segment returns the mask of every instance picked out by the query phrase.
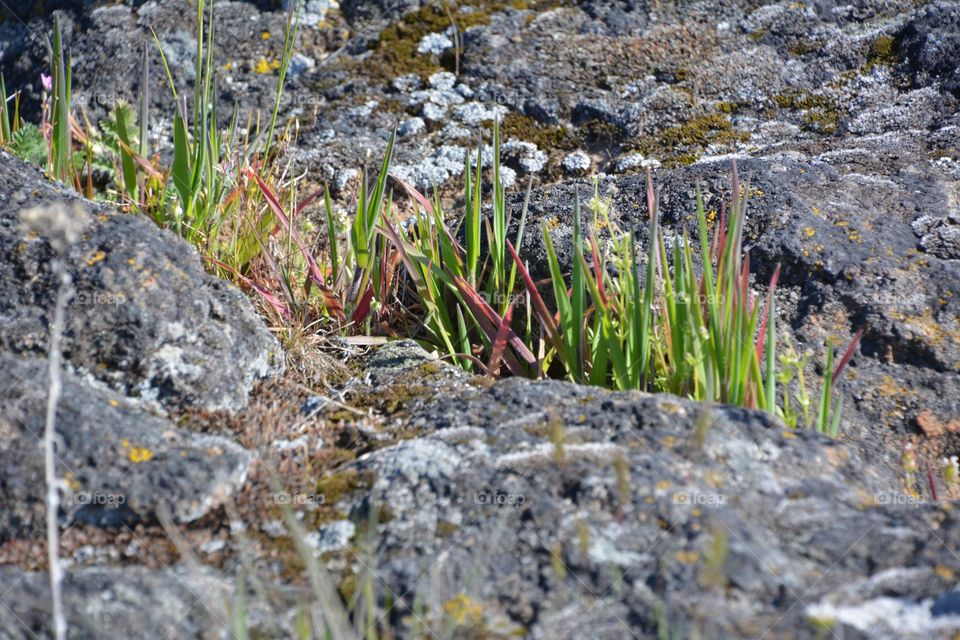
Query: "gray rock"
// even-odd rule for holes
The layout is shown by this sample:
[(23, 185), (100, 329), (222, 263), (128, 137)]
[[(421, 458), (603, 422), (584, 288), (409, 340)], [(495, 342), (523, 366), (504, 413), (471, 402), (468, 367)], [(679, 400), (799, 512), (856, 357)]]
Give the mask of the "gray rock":
[[(951, 552), (955, 527), (934, 522), (956, 519), (951, 510), (916, 501), (909, 505), (884, 496), (900, 495), (897, 475), (868, 463), (850, 446), (807, 431), (790, 431), (767, 415), (729, 407), (697, 405), (675, 397), (610, 392), (558, 382), (503, 381), (494, 385), (462, 386), (462, 374), (448, 379), (446, 393), (426, 390), (407, 407), (402, 428), (419, 430), (421, 436), (365, 455), (343, 468), (373, 477), (369, 490), (342, 498), (338, 505), (362, 523), (377, 511), (390, 514), (377, 528), (378, 572), (397, 607), (404, 611), (416, 600), (429, 609), (444, 604), (437, 598), (454, 584), (483, 609), (474, 626), (504, 624), (537, 639), (570, 632), (605, 638), (655, 632), (667, 619), (671, 627), (703, 637), (755, 637), (766, 632), (813, 639), (823, 623), (838, 633), (862, 633), (875, 638), (918, 638), (960, 630), (960, 616), (939, 615), (960, 565)], [(443, 373), (419, 349), (396, 345), (367, 361), (367, 379), (384, 395), (413, 377), (426, 382)], [(922, 559), (911, 550), (928, 538), (928, 526), (936, 527), (941, 542), (927, 547)], [(591, 601), (590, 611), (575, 611), (571, 603)], [(888, 614), (882, 622), (869, 606), (875, 604)]]
[(587, 171), (591, 166), (591, 160), (588, 154), (579, 150), (567, 155), (562, 162), (564, 168), (568, 173), (575, 174)]
[(908, 22), (899, 35), (899, 45), (904, 55), (904, 68), (912, 75), (914, 83), (923, 87), (932, 81), (939, 81), (945, 90), (960, 98), (960, 74), (955, 63), (960, 54), (960, 4), (953, 2), (936, 2), (926, 7)]
[[(191, 523), (212, 511), (237, 492), (246, 477), (254, 456), (232, 441), (221, 436), (196, 434), (178, 429), (168, 421), (149, 414), (123, 397), (66, 373), (57, 415), (57, 473), (70, 487), (63, 504), (63, 524), (88, 524), (104, 527), (123, 527), (155, 519), (158, 508), (167, 508), (177, 522)], [(0, 429), (5, 443), (0, 453), (0, 466), (4, 480), (0, 485), (0, 542), (42, 534), (45, 490), (42, 443), (45, 415), (47, 370), (46, 361), (34, 357), (20, 358), (0, 354)]]
[[(231, 610), (242, 603), (249, 631), (259, 637), (282, 639), (295, 635), (295, 614), (301, 609), (295, 602), (310, 597), (303, 589), (270, 585), (270, 594), (275, 602), (284, 602), (289, 608), (290, 614), (277, 615), (271, 603), (261, 602), (251, 594), (238, 592), (237, 582), (212, 570), (164, 569), (153, 571), (136, 568), (91, 568), (67, 573), (63, 587), (64, 599), (70, 637), (79, 640), (92, 640), (109, 637), (146, 638), (164, 634), (171, 638), (219, 637), (226, 632), (232, 619)], [(0, 571), (0, 586), (3, 590), (4, 606), (0, 607), (0, 636), (5, 640), (33, 640), (39, 637), (52, 637), (49, 579), (46, 573), (37, 571), (23, 572), (8, 569)]]
[(397, 130), (398, 135), (407, 136), (417, 135), (425, 131), (426, 125), (422, 118), (415, 117), (403, 121), (399, 126)]
[(428, 54), (437, 55), (441, 54), (448, 49), (454, 46), (453, 42), (445, 33), (432, 33), (423, 37), (419, 43), (417, 51), (421, 54)]
[(236, 409), (244, 405), (254, 381), (280, 371), (280, 348), (242, 293), (204, 271), (195, 248), (167, 232), (161, 232), (145, 217), (119, 214), (79, 198), (43, 178), (39, 172), (4, 153), (0, 158), (0, 198), (22, 188), (31, 190), (32, 200), (0, 211), (0, 294), (0, 346), (11, 352), (45, 354), (55, 289), (50, 267), (51, 250), (45, 240), (25, 238), (17, 228), (20, 210), (62, 200), (90, 211), (92, 220), (81, 241), (71, 249), (68, 261), (76, 293), (68, 309), (64, 349), (67, 362), (79, 372), (115, 390), (167, 409)]

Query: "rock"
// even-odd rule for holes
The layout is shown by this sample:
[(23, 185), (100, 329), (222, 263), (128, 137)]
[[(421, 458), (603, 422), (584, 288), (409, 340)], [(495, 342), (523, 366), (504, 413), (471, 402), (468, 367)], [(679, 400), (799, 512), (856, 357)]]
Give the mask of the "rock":
[(437, 55), (441, 54), (449, 48), (453, 47), (454, 43), (446, 34), (440, 33), (432, 33), (423, 37), (418, 46), (417, 53), (424, 54), (430, 54)]
[[(158, 508), (166, 508), (178, 523), (191, 523), (212, 511), (237, 492), (245, 479), (254, 456), (231, 440), (215, 435), (202, 435), (177, 429), (171, 422), (147, 413), (124, 397), (68, 373), (64, 377), (63, 394), (58, 407), (56, 427), (61, 444), (57, 448), (57, 476), (66, 479), (70, 489), (63, 503), (62, 522), (66, 525), (81, 523), (105, 527), (133, 526), (139, 522), (155, 520)], [(0, 466), (4, 480), (0, 485), (0, 545), (13, 539), (43, 535), (45, 490), (42, 442), (45, 425), (47, 360), (33, 357), (19, 358), (4, 353), (0, 358), (0, 427), (5, 445), (0, 452)]]
[[(960, 565), (951, 552), (954, 512), (931, 505), (905, 509), (885, 497), (900, 487), (896, 475), (869, 464), (847, 445), (807, 431), (790, 431), (765, 414), (728, 407), (698, 405), (670, 396), (610, 392), (558, 382), (534, 382), (512, 379), (490, 385), (462, 385), (462, 373), (448, 379), (445, 393), (423, 390), (404, 412), (404, 429), (416, 429), (422, 435), (364, 455), (338, 471), (373, 476), (368, 490), (341, 497), (337, 505), (361, 523), (379, 512), (388, 514), (377, 528), (378, 575), (394, 595), (393, 606), (407, 611), (415, 599), (429, 610), (452, 606), (442, 585), (454, 585), (481, 610), (472, 628), (500, 625), (539, 639), (570, 632), (611, 639), (638, 632), (653, 633), (668, 619), (671, 627), (706, 637), (755, 637), (766, 632), (813, 638), (824, 623), (838, 633), (861, 631), (871, 637), (922, 637), (960, 630), (960, 618), (941, 614), (947, 607), (933, 603), (953, 588), (951, 577)], [(368, 361), (366, 379), (384, 394), (415, 375), (426, 381), (445, 370), (423, 375), (431, 360), (415, 348), (396, 345)], [(928, 546), (922, 559), (911, 550), (926, 539), (932, 526), (943, 543)], [(456, 577), (479, 570), (474, 588)], [(572, 611), (570, 602), (591, 602), (589, 611)], [(889, 613), (880, 624), (873, 605)]]
[(926, 7), (908, 21), (899, 34), (899, 42), (894, 42), (902, 52), (904, 57), (903, 66), (912, 77), (915, 85), (925, 86), (932, 81), (942, 83), (943, 89), (952, 93), (955, 97), (960, 98), (960, 72), (953, 62), (960, 56), (960, 4), (953, 2), (938, 2)]
[[(243, 600), (245, 618), (250, 632), (265, 638), (288, 638), (296, 634), (293, 617), (275, 616), (271, 606), (246, 593), (241, 594), (233, 580), (209, 569), (198, 569), (192, 572), (179, 569), (146, 570), (135, 568), (93, 568), (67, 573), (63, 587), (65, 608), (70, 637), (79, 640), (124, 636), (137, 637), (158, 633), (174, 638), (218, 637), (227, 627), (232, 617), (229, 610)], [(0, 570), (0, 586), (3, 590), (5, 606), (0, 607), (0, 626), (4, 640), (31, 640), (38, 637), (52, 637), (49, 580), (47, 573), (35, 571), (25, 572)], [(298, 598), (310, 597), (301, 589), (270, 585), (270, 594), (279, 601), (286, 601), (292, 610)]]
[(564, 168), (568, 173), (575, 174), (587, 171), (591, 166), (591, 161), (589, 156), (584, 152), (579, 150), (567, 155), (562, 162)]
[(403, 121), (399, 126), (397, 130), (398, 135), (403, 136), (415, 136), (425, 131), (426, 125), (423, 119), (418, 117), (414, 117)]
[[(39, 172), (4, 153), (0, 158), (0, 198), (18, 189), (31, 190), (30, 207), (61, 201), (73, 203), (91, 213), (92, 222), (80, 242), (71, 248), (68, 261), (76, 293), (68, 309), (64, 349), (66, 361), (76, 372), (123, 394), (168, 410), (203, 409), (236, 409), (244, 405), (254, 381), (280, 371), (280, 348), (242, 293), (204, 271), (195, 248), (167, 232), (160, 232), (146, 217), (120, 214), (81, 199), (44, 179)], [(45, 240), (26, 238), (18, 231), (19, 213), (28, 203), (5, 208), (0, 215), (0, 293), (0, 344), (5, 350), (26, 354), (45, 354), (55, 291), (50, 268), (51, 249)]]
[(346, 18), (351, 21), (369, 21), (387, 18), (397, 18), (424, 5), (426, 0), (340, 0), (340, 8)]

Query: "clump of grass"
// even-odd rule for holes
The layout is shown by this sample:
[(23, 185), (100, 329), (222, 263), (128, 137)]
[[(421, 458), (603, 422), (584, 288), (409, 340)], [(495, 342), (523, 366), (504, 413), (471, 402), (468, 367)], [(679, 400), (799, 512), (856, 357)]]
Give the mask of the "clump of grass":
[[(776, 328), (776, 288), (780, 266), (775, 269), (763, 299), (752, 293), (749, 259), (742, 245), (748, 189), (742, 188), (735, 163), (732, 168), (732, 201), (711, 233), (699, 191), (696, 200), (697, 238), (691, 239), (685, 231), (668, 242), (659, 222), (659, 212), (649, 171), (647, 177), (648, 234), (646, 250), (641, 254), (635, 236), (618, 230), (597, 192), (590, 204), (594, 219), (585, 232), (579, 194), (574, 201), (572, 242), (574, 258), (569, 274), (561, 268), (548, 223), (541, 228), (550, 274), (548, 286), (553, 295), (549, 304), (505, 232), (508, 225), (499, 173), (499, 130), (495, 127), (491, 216), (480, 216), (480, 154), (473, 170), (467, 162), (462, 224), (465, 249), (456, 241), (458, 229), (448, 230), (437, 197), (431, 202), (405, 184), (421, 210), (415, 230), (409, 236), (387, 224), (382, 228), (403, 256), (424, 321), (422, 341), (470, 368), (479, 361), (486, 373), (499, 373), (501, 361), (513, 375), (565, 378), (575, 382), (622, 389), (668, 392), (698, 400), (729, 403), (770, 411), (797, 427), (798, 417), (786, 388), (779, 395), (777, 385), (790, 381), (783, 373)], [(805, 387), (800, 391), (805, 425), (836, 435), (842, 406), (833, 389), (853, 353), (859, 333), (834, 371), (832, 350), (828, 352), (819, 406), (812, 412)], [(523, 300), (525, 326), (514, 326), (513, 311), (518, 300)], [(486, 259), (480, 264), (481, 227), (486, 227)], [(516, 243), (519, 247), (525, 227), (526, 204), (519, 222)], [(597, 232), (603, 227), (611, 236), (602, 249)]]
[[(856, 338), (833, 373), (833, 348), (828, 349), (820, 401), (813, 407), (802, 375), (805, 364), (777, 337), (775, 295), (779, 266), (769, 282), (765, 300), (752, 293), (749, 259), (741, 247), (747, 200), (733, 165), (731, 202), (716, 225), (708, 221), (698, 192), (696, 238), (684, 232), (668, 241), (661, 227), (651, 176), (647, 180), (648, 232), (642, 254), (635, 236), (617, 229), (597, 192), (587, 206), (594, 219), (586, 223), (578, 194), (573, 211), (573, 264), (568, 274), (562, 271), (548, 223), (541, 230), (549, 264), (549, 281), (536, 283), (517, 251), (525, 232), (527, 209), (525, 201), (512, 239), (501, 175), (499, 121), (493, 129), (489, 215), (484, 215), (483, 150), (465, 157), (463, 211), (457, 226), (450, 228), (438, 193), (431, 199), (396, 179), (416, 207), (410, 227), (400, 227), (388, 181), (394, 141), (391, 136), (378, 174), (372, 181), (364, 173), (353, 219), (341, 220), (325, 187), (300, 200), (295, 167), (279, 162), (278, 144), (290, 139), (289, 128), (277, 128), (284, 79), (298, 26), (299, 6), (290, 10), (274, 108), (265, 130), (239, 127), (236, 107), (228, 129), (219, 130), (212, 2), (197, 2), (198, 29), (193, 109), (189, 115), (164, 58), (163, 62), (175, 106), (172, 165), (165, 171), (149, 154), (148, 70), (145, 50), (139, 110), (120, 102), (97, 132), (76, 126), (70, 112), (70, 63), (62, 48), (59, 23), (55, 24), (49, 104), (42, 119), (50, 174), (91, 193), (94, 165), (112, 177), (115, 199), (129, 210), (142, 212), (195, 244), (213, 269), (257, 293), (278, 323), (297, 335), (319, 323), (333, 332), (413, 336), (467, 369), (539, 378), (554, 377), (611, 388), (669, 392), (699, 400), (731, 403), (776, 413), (792, 426), (804, 425), (837, 434), (842, 406), (833, 390), (852, 354)], [(30, 134), (20, 120), (16, 103), (11, 117), (5, 87), (0, 80), (0, 143), (29, 146)], [(322, 203), (326, 233), (305, 237), (307, 207)], [(597, 231), (602, 228), (611, 236), (601, 247)], [(686, 129), (673, 142), (688, 144)], [(78, 167), (87, 169), (83, 186)], [(553, 293), (548, 305), (541, 290)], [(397, 277), (402, 263), (406, 278)]]
[[(422, 340), (436, 347), (469, 370), (478, 364), (480, 371), (497, 374), (502, 361), (514, 375), (527, 375), (536, 358), (526, 345), (531, 334), (524, 339), (511, 327), (514, 308), (524, 297), (515, 295), (517, 267), (509, 261), (507, 231), (509, 224), (500, 172), (499, 146), (500, 142), (499, 125), (495, 125), (493, 137), (494, 158), (492, 216), (483, 217), (481, 175), (483, 170), (482, 153), (479, 149), (473, 166), (469, 154), (465, 159), (464, 211), (462, 226), (466, 246), (462, 247), (456, 238), (456, 230), (448, 230), (439, 197), (429, 200), (409, 185), (402, 183), (418, 207), (413, 230), (407, 235), (387, 223), (380, 228), (399, 251), (411, 280), (421, 316)], [(523, 237), (526, 212), (525, 204), (515, 239), (519, 243)], [(485, 240), (486, 258), (481, 260)]]

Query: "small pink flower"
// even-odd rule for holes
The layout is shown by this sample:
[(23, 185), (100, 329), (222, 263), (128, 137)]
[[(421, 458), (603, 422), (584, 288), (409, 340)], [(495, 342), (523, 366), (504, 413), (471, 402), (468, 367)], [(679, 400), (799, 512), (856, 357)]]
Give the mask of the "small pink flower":
[(52, 76), (41, 73), (41, 83), (44, 91), (48, 92), (52, 91)]

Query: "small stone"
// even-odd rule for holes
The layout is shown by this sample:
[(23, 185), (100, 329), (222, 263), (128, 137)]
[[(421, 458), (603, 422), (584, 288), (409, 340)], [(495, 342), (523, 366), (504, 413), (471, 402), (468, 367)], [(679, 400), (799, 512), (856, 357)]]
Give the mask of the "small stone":
[(396, 90), (402, 93), (408, 93), (419, 90), (422, 86), (422, 82), (420, 78), (417, 74), (405, 74), (394, 79), (393, 86)]
[(397, 129), (399, 136), (410, 136), (422, 133), (425, 129), (426, 125), (423, 119), (419, 117), (412, 117), (401, 122)]
[(423, 105), (423, 115), (427, 120), (438, 121), (444, 120), (447, 116), (447, 107), (430, 102)]
[(443, 71), (435, 73), (428, 78), (429, 85), (433, 88), (442, 91), (449, 91), (454, 89), (457, 80), (456, 75), (450, 72)]
[(446, 50), (454, 46), (453, 41), (446, 35), (442, 33), (431, 33), (423, 37), (420, 42), (417, 51), (421, 54), (428, 54), (437, 55), (441, 54)]
[(316, 64), (315, 60), (308, 56), (298, 53), (291, 58), (287, 74), (287, 78), (290, 79), (296, 78), (315, 69)]
[(315, 532), (306, 535), (306, 542), (319, 554), (347, 549), (350, 545), (356, 529), (355, 525), (350, 520), (342, 520), (323, 525)]
[(588, 171), (591, 166), (591, 160), (588, 154), (581, 150), (577, 150), (565, 156), (562, 162), (563, 168), (569, 173), (574, 174)]
[(638, 153), (634, 153), (623, 157), (618, 160), (616, 166), (616, 170), (621, 172), (630, 169), (640, 167), (645, 159), (643, 155)]

